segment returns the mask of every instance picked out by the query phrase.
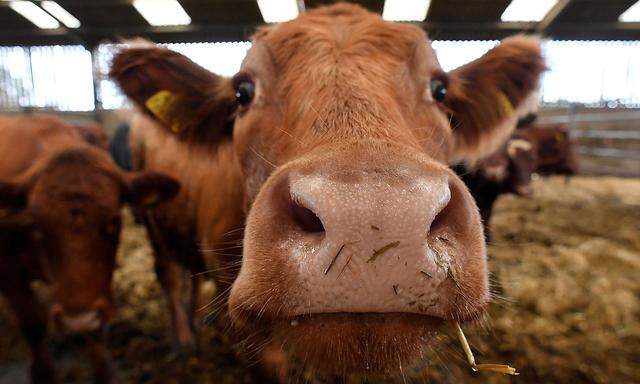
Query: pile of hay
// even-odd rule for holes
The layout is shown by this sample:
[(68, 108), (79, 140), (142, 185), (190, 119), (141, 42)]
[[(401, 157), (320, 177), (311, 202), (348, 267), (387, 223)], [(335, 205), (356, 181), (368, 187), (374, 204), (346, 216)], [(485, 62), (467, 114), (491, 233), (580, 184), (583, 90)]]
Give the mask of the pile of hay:
[[(504, 195), (497, 204), (492, 224), (495, 242), (489, 247), (489, 262), (494, 289), (501, 298), (491, 308), (488, 326), (464, 327), (479, 363), (503, 363), (516, 367), (522, 375), (515, 377), (471, 372), (453, 330), (431, 357), (432, 365), (420, 374), (416, 382), (469, 383), (542, 383), (632, 383), (640, 380), (640, 180), (576, 177), (567, 182), (562, 178), (539, 179), (534, 182), (535, 195), (529, 200)], [(151, 253), (142, 228), (132, 224), (129, 217), (123, 236), (115, 282), (119, 311), (111, 330), (111, 346), (125, 382), (168, 383), (196, 382), (235, 383), (261, 383), (265, 382), (246, 370), (243, 364), (236, 359), (228, 340), (212, 326), (202, 330), (200, 355), (183, 357), (174, 354), (167, 332), (168, 316), (161, 290), (155, 278)], [(8, 323), (6, 310), (0, 309), (0, 383), (3, 383), (3, 368), (24, 357), (24, 347), (6, 349), (17, 341), (17, 329)], [(67, 374), (64, 378), (75, 383), (77, 375)]]
[[(534, 184), (535, 195), (530, 200), (506, 196), (498, 202), (493, 220), (495, 242), (489, 249), (489, 262), (495, 289), (503, 299), (491, 307), (488, 333), (476, 327), (467, 332), (479, 361), (507, 363), (517, 368), (521, 375), (516, 378), (470, 373), (463, 362), (461, 352), (455, 352), (457, 364), (448, 363), (446, 368), (435, 366), (428, 376), (440, 378), (442, 382), (597, 383), (632, 383), (640, 380), (640, 181), (611, 178), (580, 178), (572, 178), (568, 183), (562, 178), (538, 180)], [(452, 337), (448, 350), (460, 351)], [(454, 373), (453, 378), (447, 378), (447, 373)]]

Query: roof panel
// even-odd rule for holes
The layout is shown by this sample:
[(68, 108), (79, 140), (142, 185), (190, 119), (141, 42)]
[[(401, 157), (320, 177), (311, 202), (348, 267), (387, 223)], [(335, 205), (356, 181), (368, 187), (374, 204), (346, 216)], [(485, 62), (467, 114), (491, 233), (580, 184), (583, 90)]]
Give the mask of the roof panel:
[(432, 0), (428, 15), (427, 20), (431, 22), (494, 22), (499, 21), (501, 15), (512, 0)]
[(619, 15), (632, 5), (638, 0), (572, 0), (558, 17), (555, 23), (571, 22), (569, 23), (582, 22), (588, 23), (597, 22), (617, 22)]
[[(355, 3), (360, 5), (370, 10), (381, 14), (383, 9), (384, 4), (384, 0), (352, 0), (351, 3)], [(311, 9), (323, 5), (332, 4), (337, 3), (342, 1), (338, 0), (305, 0), (306, 8)]]
[(82, 25), (89, 28), (93, 27), (104, 28), (115, 28), (125, 26), (149, 25), (136, 10), (132, 5), (126, 2), (89, 1), (82, 3), (75, 1), (70, 1), (66, 4), (60, 4), (68, 11), (81, 21)]
[(7, 30), (16, 29), (37, 29), (37, 27), (29, 21), (17, 13), (7, 6), (0, 6), (0, 28)]
[(216, 24), (246, 24), (251, 25), (260, 24), (264, 22), (255, 0), (227, 0), (205, 1), (192, 1), (181, 1), (183, 7), (192, 19), (192, 23), (205, 25)]

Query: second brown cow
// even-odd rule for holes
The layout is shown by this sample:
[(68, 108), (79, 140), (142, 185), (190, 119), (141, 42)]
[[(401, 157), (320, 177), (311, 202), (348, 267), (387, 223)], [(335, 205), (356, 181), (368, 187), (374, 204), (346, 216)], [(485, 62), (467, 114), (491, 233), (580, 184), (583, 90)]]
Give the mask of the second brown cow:
[(478, 206), (484, 226), (486, 239), (491, 242), (490, 222), (494, 204), (501, 194), (512, 193), (519, 196), (528, 197), (533, 193), (532, 186), (532, 178), (533, 174), (546, 175), (574, 175), (578, 173), (578, 161), (573, 149), (573, 144), (567, 128), (562, 126), (542, 127), (532, 126), (518, 127), (510, 139), (497, 151), (471, 167), (463, 165), (457, 165), (454, 169), (468, 187)]
[[(122, 204), (128, 202), (139, 208), (160, 202), (175, 195), (179, 187), (177, 181), (154, 172), (127, 173), (120, 171), (110, 159), (107, 152), (85, 142), (76, 128), (51, 117), (30, 117), (0, 118), (0, 151), (3, 155), (0, 171), (0, 292), (7, 300), (16, 315), (20, 328), (31, 349), (33, 359), (31, 371), (32, 382), (41, 383), (57, 382), (52, 363), (45, 342), (47, 324), (51, 322), (60, 333), (83, 335), (88, 343), (98, 382), (111, 383), (117, 380), (103, 342), (103, 329), (115, 310), (110, 287), (120, 230)], [(48, 308), (38, 300), (30, 284), (40, 279), (50, 286), (52, 302)]]

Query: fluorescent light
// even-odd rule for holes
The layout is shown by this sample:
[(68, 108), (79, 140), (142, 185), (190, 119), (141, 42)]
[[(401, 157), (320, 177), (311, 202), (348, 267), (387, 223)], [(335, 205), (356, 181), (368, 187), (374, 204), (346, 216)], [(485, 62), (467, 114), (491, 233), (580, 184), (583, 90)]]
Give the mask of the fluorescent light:
[(431, 0), (386, 0), (384, 4), (383, 15), (383, 19), (391, 21), (422, 21), (426, 19)]
[(512, 0), (512, 1), (501, 16), (501, 21), (512, 22), (540, 22), (546, 15), (556, 4), (559, 0)]
[(60, 27), (59, 22), (35, 4), (29, 1), (9, 1), (9, 7), (24, 17), (37, 26), (42, 29), (55, 29)]
[(61, 22), (68, 28), (79, 28), (81, 25), (80, 21), (58, 4), (54, 1), (41, 1), (41, 7)]
[(134, 0), (133, 5), (136, 9), (145, 19), (150, 25), (155, 26), (180, 25), (187, 25), (191, 23), (191, 18), (182, 7), (177, 0)]
[(620, 15), (619, 20), (619, 21), (624, 22), (640, 22), (640, 1), (638, 2), (637, 2)]
[(264, 21), (268, 23), (273, 23), (284, 22), (296, 18), (299, 13), (297, 0), (257, 0), (258, 5), (263, 17)]

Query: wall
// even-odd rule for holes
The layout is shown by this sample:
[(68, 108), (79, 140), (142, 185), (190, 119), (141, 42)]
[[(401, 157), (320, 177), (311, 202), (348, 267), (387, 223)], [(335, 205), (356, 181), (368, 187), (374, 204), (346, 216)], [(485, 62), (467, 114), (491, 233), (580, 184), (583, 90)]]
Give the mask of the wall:
[(599, 174), (640, 177), (640, 109), (616, 108), (587, 108), (580, 106), (572, 106), (560, 108), (543, 108), (538, 119), (538, 126), (564, 124), (570, 129), (572, 137), (577, 144), (576, 149), (579, 155), (581, 172), (587, 174)]

